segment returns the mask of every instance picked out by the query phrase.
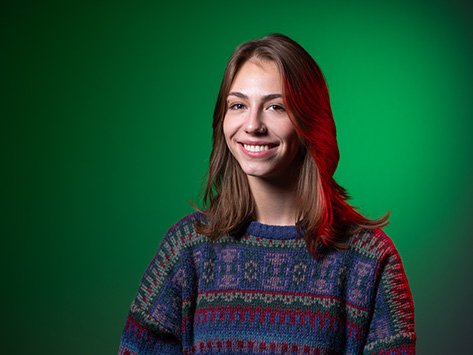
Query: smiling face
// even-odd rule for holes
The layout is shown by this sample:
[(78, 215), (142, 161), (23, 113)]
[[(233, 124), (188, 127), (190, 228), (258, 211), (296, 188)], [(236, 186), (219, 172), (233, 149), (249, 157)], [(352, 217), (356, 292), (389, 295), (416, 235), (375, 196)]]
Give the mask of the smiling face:
[(227, 145), (229, 149), (244, 171), (249, 177), (250, 181), (254, 178), (271, 179), (289, 179), (291, 175), (299, 149), (299, 140), (292, 123), (284, 107), (282, 92), (282, 83), (279, 70), (273, 61), (250, 59), (241, 68), (236, 75), (231, 86), (227, 99), (227, 110), (224, 120), (223, 129)]

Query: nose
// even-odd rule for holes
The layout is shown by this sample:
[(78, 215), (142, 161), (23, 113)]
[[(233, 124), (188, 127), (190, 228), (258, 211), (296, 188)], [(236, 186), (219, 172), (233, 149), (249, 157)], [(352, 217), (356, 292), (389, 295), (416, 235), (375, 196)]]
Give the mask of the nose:
[(248, 116), (246, 121), (244, 127), (245, 132), (249, 134), (262, 134), (266, 132), (266, 128), (263, 122), (262, 118), (263, 114), (260, 110), (256, 109), (255, 109), (248, 111)]

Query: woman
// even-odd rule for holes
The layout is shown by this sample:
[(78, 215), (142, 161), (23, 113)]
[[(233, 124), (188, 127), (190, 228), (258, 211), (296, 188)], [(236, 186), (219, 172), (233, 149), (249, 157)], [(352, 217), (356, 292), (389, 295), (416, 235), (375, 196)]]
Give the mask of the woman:
[(215, 108), (213, 126), (213, 144), (204, 199), (208, 210), (187, 216), (170, 229), (143, 277), (138, 293), (132, 304), (120, 345), (119, 354), (218, 354), (415, 354), (415, 341), (413, 303), (400, 258), (392, 242), (379, 228), (386, 226), (388, 215), (375, 221), (365, 218), (346, 202), (348, 194), (333, 179), (339, 156), (333, 119), (325, 80), (317, 64), (302, 47), (286, 36), (274, 34), (242, 44), (234, 52), (227, 66)]

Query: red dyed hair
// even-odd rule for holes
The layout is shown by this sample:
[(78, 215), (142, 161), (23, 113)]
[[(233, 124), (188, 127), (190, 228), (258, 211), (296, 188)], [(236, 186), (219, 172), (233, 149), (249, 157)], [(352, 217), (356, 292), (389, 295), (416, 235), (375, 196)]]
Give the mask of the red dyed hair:
[(272, 61), (277, 65), (283, 82), (283, 96), (286, 109), (300, 139), (302, 159), (297, 187), (298, 208), (297, 215), (299, 233), (305, 238), (310, 252), (315, 256), (317, 247), (320, 242), (330, 247), (342, 247), (344, 237), (362, 228), (373, 228), (382, 227), (387, 224), (388, 214), (377, 220), (370, 220), (363, 216), (347, 203), (348, 196), (345, 190), (335, 182), (333, 177), (339, 161), (339, 152), (336, 137), (336, 129), (331, 109), (327, 85), (320, 68), (310, 55), (297, 43), (286, 36), (279, 34), (272, 34), (260, 39), (256, 39), (242, 44), (236, 48), (227, 65), (218, 96), (213, 118), (213, 145), (204, 193), (204, 205), (208, 209), (204, 212), (209, 222), (205, 224), (196, 224), (197, 231), (215, 240), (226, 233), (238, 233), (255, 214), (255, 203), (249, 188), (247, 177), (227, 147), (223, 131), (223, 123), (227, 108), (227, 97), (232, 83), (237, 73), (244, 63), (253, 58)]

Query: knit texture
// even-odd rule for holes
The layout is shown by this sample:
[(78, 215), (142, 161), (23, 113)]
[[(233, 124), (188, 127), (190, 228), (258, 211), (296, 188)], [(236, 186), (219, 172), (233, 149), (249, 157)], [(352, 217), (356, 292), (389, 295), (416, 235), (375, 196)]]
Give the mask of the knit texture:
[(315, 260), (307, 250), (305, 242), (293, 226), (272, 226), (251, 222), (242, 238), (226, 236), (215, 242), (195, 232), (193, 222), (201, 214), (192, 214), (179, 221), (166, 235), (143, 277), (136, 297), (132, 303), (119, 348), (119, 355), (148, 354), (381, 354), (400, 355), (415, 354), (414, 310), (410, 291), (400, 258), (391, 240), (380, 230), (366, 230), (349, 238), (347, 249), (339, 251), (321, 249)]

